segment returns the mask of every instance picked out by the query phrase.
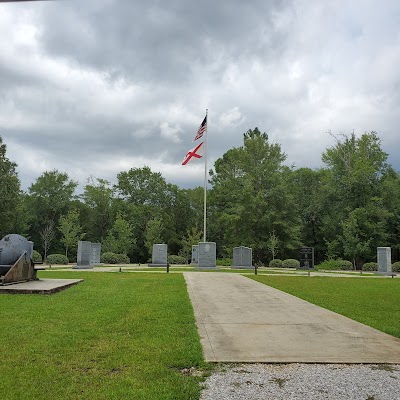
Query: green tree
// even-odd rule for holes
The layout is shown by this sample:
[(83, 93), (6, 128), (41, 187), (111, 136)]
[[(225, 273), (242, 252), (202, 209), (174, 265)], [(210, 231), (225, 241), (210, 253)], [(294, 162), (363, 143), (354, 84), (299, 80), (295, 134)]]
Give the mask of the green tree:
[(40, 236), (42, 240), (42, 245), (44, 254), (43, 259), (46, 263), (47, 259), (48, 252), (55, 237), (56, 232), (55, 231), (54, 222), (51, 220), (46, 223), (46, 224), (40, 232)]
[(129, 216), (129, 220), (137, 240), (135, 258), (142, 262), (148, 260), (148, 249), (146, 243), (146, 232), (148, 222), (153, 219), (160, 219), (163, 223), (163, 228), (162, 237), (164, 242), (168, 244), (169, 251), (176, 254), (180, 247), (180, 240), (189, 225), (193, 215), (189, 199), (185, 196), (185, 192), (181, 190), (175, 185), (167, 183), (160, 173), (152, 172), (148, 166), (143, 168), (133, 168), (128, 171), (120, 172), (117, 176), (119, 181), (115, 187), (118, 197), (116, 208), (125, 215)]
[(168, 185), (160, 173), (152, 172), (149, 167), (146, 166), (142, 168), (133, 168), (126, 172), (121, 172), (117, 174), (118, 183), (116, 189), (121, 197), (130, 203), (136, 205), (150, 205), (160, 207), (165, 207), (168, 203)]
[(65, 247), (65, 254), (68, 258), (68, 250), (71, 248), (77, 247), (78, 241), (82, 240), (86, 233), (82, 233), (82, 228), (80, 225), (79, 217), (79, 213), (76, 209), (68, 212), (67, 216), (61, 216), (58, 228), (62, 235), (61, 240)]
[(145, 244), (147, 249), (151, 256), (152, 253), (152, 249), (154, 243), (155, 244), (163, 243), (162, 235), (163, 231), (163, 222), (161, 218), (153, 218), (148, 221), (148, 222), (146, 226), (145, 235)]
[(132, 229), (129, 223), (120, 215), (118, 215), (113, 226), (109, 232), (107, 236), (103, 242), (103, 248), (104, 252), (111, 252), (119, 254), (128, 254), (136, 242), (134, 238), (132, 233)]
[(43, 247), (43, 239), (41, 233), (51, 224), (58, 227), (60, 215), (65, 215), (68, 211), (74, 198), (74, 191), (77, 186), (77, 182), (70, 180), (67, 173), (62, 173), (56, 170), (44, 172), (29, 188), (29, 194), (27, 197), (27, 202), (31, 215), (29, 234), (31, 238), (35, 243), (40, 243), (39, 247)]
[(313, 247), (315, 256), (317, 262), (323, 259), (327, 251), (327, 246), (324, 238), (323, 225), (324, 217), (332, 206), (327, 203), (327, 192), (329, 183), (327, 177), (328, 171), (323, 169), (313, 170), (309, 168), (300, 168), (292, 171), (289, 176), (289, 183), (288, 188), (295, 198), (295, 205), (296, 213), (301, 219), (301, 229), (300, 231), (302, 244)]
[(387, 246), (389, 235), (387, 231), (387, 220), (390, 214), (382, 205), (381, 199), (377, 198), (372, 198), (368, 204), (364, 207), (357, 208), (351, 211), (347, 219), (342, 224), (343, 228), (342, 239), (343, 243), (344, 255), (350, 257), (353, 261), (354, 266), (360, 268), (365, 261), (370, 261), (376, 259), (376, 248), (380, 246)]
[(275, 235), (275, 231), (273, 231), (270, 235), (266, 245), (267, 249), (268, 249), (272, 256), (272, 259), (275, 259), (275, 254), (276, 256), (279, 246), (279, 238)]
[(187, 230), (186, 235), (182, 238), (181, 243), (182, 248), (181, 253), (186, 259), (187, 263), (189, 263), (189, 259), (191, 254), (192, 248), (193, 245), (197, 245), (202, 239), (203, 233), (197, 226), (195, 226), (190, 229)]
[[(381, 226), (387, 224), (388, 217), (384, 211), (385, 207), (376, 205), (381, 204), (384, 196), (384, 184), (391, 169), (387, 163), (388, 155), (381, 148), (381, 142), (376, 132), (365, 133), (359, 138), (354, 134), (335, 137), (336, 144), (325, 151), (322, 156), (322, 160), (327, 166), (325, 178), (325, 197), (323, 202), (322, 233), (330, 254), (340, 254), (350, 256), (357, 260), (367, 256), (366, 243), (370, 246), (370, 251), (377, 251), (372, 247), (377, 243), (370, 234), (371, 228), (375, 222), (375, 229), (379, 232), (386, 229)], [(366, 212), (371, 212), (374, 216), (370, 222), (366, 222)], [(360, 239), (359, 244), (353, 250), (352, 248), (358, 236)], [(357, 237), (351, 237), (355, 233)]]
[(265, 258), (265, 251), (270, 232), (274, 230), (282, 243), (281, 252), (289, 255), (291, 251), (298, 248), (300, 244), (299, 235), (300, 222), (295, 213), (294, 198), (289, 186), (288, 177), (290, 170), (282, 164), (286, 157), (279, 144), (269, 142), (268, 135), (256, 129), (245, 132), (244, 137), (244, 143), (242, 147), (230, 149), (215, 164), (215, 170), (210, 171), (212, 187), (210, 212), (213, 218), (219, 226), (216, 234), (226, 252), (231, 252), (233, 247), (240, 245), (248, 246), (253, 248), (255, 261)]
[(86, 216), (84, 222), (84, 228), (88, 234), (88, 240), (102, 242), (113, 224), (115, 199), (115, 190), (107, 180), (91, 177), (85, 186), (82, 198), (87, 209)]
[(23, 233), (19, 231), (20, 224), (18, 224), (18, 212), (20, 212), (22, 207), (22, 194), (20, 190), (20, 182), (16, 170), (17, 164), (9, 160), (6, 155), (7, 148), (0, 135), (0, 238), (10, 233), (16, 232)]

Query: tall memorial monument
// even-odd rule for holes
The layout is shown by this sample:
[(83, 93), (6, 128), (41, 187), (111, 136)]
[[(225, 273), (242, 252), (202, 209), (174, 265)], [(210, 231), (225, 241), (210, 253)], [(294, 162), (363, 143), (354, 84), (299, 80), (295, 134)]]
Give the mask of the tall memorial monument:
[(216, 243), (214, 242), (200, 242), (198, 246), (198, 268), (201, 269), (201, 268), (206, 269), (216, 269)]
[(391, 253), (391, 247), (378, 247), (377, 250), (377, 255), (378, 273), (381, 274), (388, 275), (392, 275)]
[(77, 259), (77, 263), (76, 267), (73, 267), (73, 269), (92, 269), (93, 267), (91, 263), (91, 257), (92, 251), (91, 242), (89, 241), (78, 241)]

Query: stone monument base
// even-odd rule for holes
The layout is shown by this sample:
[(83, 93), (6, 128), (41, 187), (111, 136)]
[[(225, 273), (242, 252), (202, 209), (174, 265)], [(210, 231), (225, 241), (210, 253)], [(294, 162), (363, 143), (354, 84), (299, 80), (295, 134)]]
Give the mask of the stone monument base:
[(385, 272), (375, 271), (374, 274), (382, 276), (389, 276), (394, 277), (398, 275), (394, 272)]
[(250, 270), (254, 269), (254, 266), (233, 266), (235, 265), (231, 266), (231, 269), (241, 269)]
[(165, 268), (167, 267), (167, 264), (159, 264), (152, 263), (148, 264), (148, 267), (152, 267)]
[(73, 267), (71, 268), (73, 269), (93, 269), (93, 266), (91, 265), (77, 265)]

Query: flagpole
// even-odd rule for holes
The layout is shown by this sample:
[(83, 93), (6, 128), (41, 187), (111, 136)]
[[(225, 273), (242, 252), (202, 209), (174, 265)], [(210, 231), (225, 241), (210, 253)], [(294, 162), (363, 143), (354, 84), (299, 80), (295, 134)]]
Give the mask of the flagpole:
[(206, 109), (206, 123), (205, 140), (204, 144), (205, 146), (204, 151), (205, 163), (204, 184), (204, 224), (203, 241), (206, 242), (206, 215), (207, 206), (206, 208), (207, 200), (207, 164), (208, 150), (207, 146), (208, 136), (208, 109)]

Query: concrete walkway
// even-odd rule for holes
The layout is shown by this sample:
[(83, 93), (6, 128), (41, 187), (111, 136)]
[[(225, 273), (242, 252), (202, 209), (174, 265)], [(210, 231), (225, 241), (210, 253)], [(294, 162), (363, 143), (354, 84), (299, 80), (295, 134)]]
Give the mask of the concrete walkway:
[(217, 362), (265, 362), (334, 363), (400, 363), (400, 340), (362, 324), (240, 275), (224, 273), (201, 273), (185, 272), (184, 274), (193, 307), (206, 361)]

